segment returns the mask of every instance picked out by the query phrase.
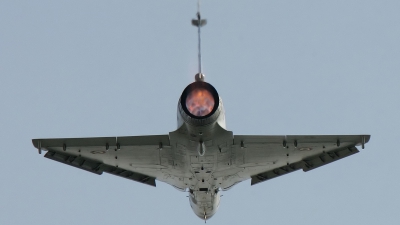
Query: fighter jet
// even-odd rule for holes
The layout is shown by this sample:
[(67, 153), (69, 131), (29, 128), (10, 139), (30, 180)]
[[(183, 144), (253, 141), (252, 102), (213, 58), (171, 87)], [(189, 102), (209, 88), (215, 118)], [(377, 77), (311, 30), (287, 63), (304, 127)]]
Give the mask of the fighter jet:
[(190, 205), (195, 214), (205, 221), (213, 216), (219, 207), (221, 192), (228, 190), (240, 182), (251, 179), (251, 186), (301, 169), (306, 172), (354, 154), (359, 152), (356, 146), (361, 146), (362, 150), (369, 140), (371, 135), (236, 135), (226, 129), (225, 112), (222, 100), (217, 91), (213, 86), (205, 81), (205, 77), (201, 70), (201, 54), (200, 29), (208, 22), (202, 19), (198, 9), (197, 19), (192, 20), (192, 24), (198, 28), (199, 66), (199, 72), (195, 77), (195, 81), (187, 86), (183, 91), (179, 99), (177, 109), (177, 129), (164, 135), (78, 138), (43, 139), (32, 139), (33, 144), (38, 150), (40, 154), (43, 150), (47, 151), (44, 157), (100, 175), (105, 172), (151, 186), (156, 186), (156, 180), (169, 184), (179, 190), (188, 192)]

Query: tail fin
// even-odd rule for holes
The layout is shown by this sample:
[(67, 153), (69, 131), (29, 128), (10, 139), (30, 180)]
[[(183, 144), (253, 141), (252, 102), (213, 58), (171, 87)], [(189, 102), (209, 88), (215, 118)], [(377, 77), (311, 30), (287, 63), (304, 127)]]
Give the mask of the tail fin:
[(190, 22), (192, 22), (192, 25), (198, 27), (202, 27), (206, 25), (207, 24), (207, 20), (203, 19), (199, 20), (194, 19)]

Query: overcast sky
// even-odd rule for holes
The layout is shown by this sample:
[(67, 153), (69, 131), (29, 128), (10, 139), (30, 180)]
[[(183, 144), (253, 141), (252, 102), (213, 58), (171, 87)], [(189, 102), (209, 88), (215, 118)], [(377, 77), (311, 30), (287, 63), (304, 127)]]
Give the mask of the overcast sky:
[[(55, 0), (30, 1), (0, 0), (0, 140), (2, 144), (0, 170), (0, 224), (39, 224), (43, 225), (86, 224), (200, 224), (204, 223), (191, 211), (187, 195), (159, 181), (155, 188), (108, 174), (99, 176), (49, 160), (38, 154), (31, 142), (31, 138), (51, 138), (165, 134), (176, 129), (176, 108), (179, 97), (186, 85), (193, 82), (197, 67), (197, 30), (189, 24), (196, 12), (196, 1), (159, 0), (155, 1)], [(352, 0), (322, 1), (318, 0), (276, 1), (255, 0), (247, 1), (203, 1), (202, 15), (209, 20), (203, 31), (203, 62), (206, 78), (218, 91), (224, 102), (227, 119), (227, 128), (235, 134), (281, 135), (298, 134), (371, 134), (371, 140), (360, 153), (306, 173), (300, 171), (252, 186), (246, 181), (223, 193), (220, 208), (209, 224), (370, 224), (396, 224), (400, 222), (399, 142), (400, 82), (400, 1)]]

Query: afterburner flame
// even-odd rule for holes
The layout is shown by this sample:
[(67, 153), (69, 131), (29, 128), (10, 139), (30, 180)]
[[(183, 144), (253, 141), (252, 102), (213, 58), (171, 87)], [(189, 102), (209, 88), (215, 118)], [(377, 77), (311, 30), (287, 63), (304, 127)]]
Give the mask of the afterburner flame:
[(213, 95), (207, 90), (202, 88), (196, 88), (189, 93), (186, 99), (186, 107), (191, 114), (200, 117), (208, 115), (213, 110), (215, 102), (214, 99)]

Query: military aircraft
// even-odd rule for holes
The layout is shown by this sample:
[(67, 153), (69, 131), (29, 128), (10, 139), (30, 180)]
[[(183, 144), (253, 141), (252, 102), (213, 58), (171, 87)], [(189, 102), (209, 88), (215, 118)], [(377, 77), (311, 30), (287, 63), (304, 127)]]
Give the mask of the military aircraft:
[(202, 18), (198, 9), (197, 19), (192, 20), (192, 24), (198, 28), (199, 66), (199, 72), (195, 77), (195, 81), (187, 86), (180, 97), (177, 108), (177, 130), (164, 135), (109, 137), (77, 138), (45, 139), (32, 139), (33, 144), (41, 154), (42, 150), (47, 150), (44, 157), (100, 175), (105, 172), (155, 187), (157, 180), (171, 185), (179, 190), (189, 192), (190, 205), (196, 215), (205, 221), (215, 214), (220, 204), (220, 193), (229, 189), (240, 182), (251, 179), (251, 186), (301, 169), (306, 172), (359, 152), (356, 146), (363, 147), (370, 140), (370, 135), (234, 135), (232, 131), (226, 130), (225, 113), (223, 103), (216, 89), (210, 84), (205, 81), (205, 77), (201, 70), (201, 53), (200, 28), (208, 22)]

